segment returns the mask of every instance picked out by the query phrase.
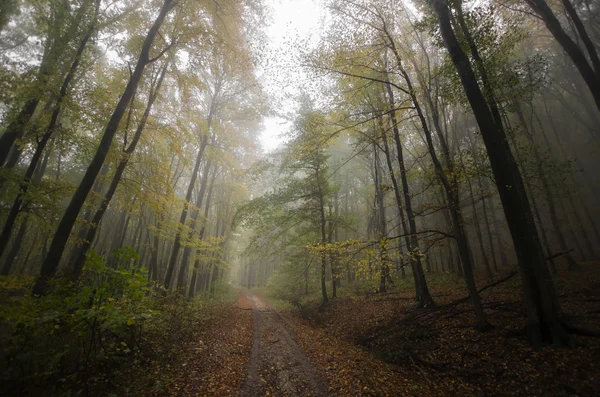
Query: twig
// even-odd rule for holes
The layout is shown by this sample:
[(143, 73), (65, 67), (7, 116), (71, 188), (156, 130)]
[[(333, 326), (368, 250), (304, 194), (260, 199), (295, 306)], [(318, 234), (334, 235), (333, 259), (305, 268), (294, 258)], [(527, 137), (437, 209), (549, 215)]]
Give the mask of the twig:
[(556, 258), (567, 254), (575, 250), (573, 249), (569, 249), (569, 250), (562, 252), (557, 253), (545, 258), (545, 261), (548, 261)]

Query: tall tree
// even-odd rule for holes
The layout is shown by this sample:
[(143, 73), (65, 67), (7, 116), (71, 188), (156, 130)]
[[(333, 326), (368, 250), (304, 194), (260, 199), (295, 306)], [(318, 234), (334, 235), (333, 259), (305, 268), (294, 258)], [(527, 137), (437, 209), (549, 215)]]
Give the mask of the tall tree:
[(429, 3), (436, 17), (445, 46), (456, 69), (468, 100), (478, 124), (485, 144), (519, 262), (524, 299), (528, 317), (527, 326), (528, 337), (532, 345), (539, 346), (544, 343), (552, 343), (558, 345), (571, 344), (571, 339), (563, 322), (559, 305), (551, 276), (545, 264), (545, 260), (523, 181), (500, 120), (496, 119), (493, 114), (493, 106), (488, 103), (489, 97), (484, 96), (470, 61), (457, 39), (448, 5), (443, 0), (430, 0)]
[(108, 122), (97, 150), (60, 222), (42, 266), (41, 274), (33, 290), (34, 294), (41, 295), (47, 293), (47, 283), (50, 278), (54, 277), (74, 224), (88, 194), (91, 189), (107, 155), (122, 118), (132, 98), (136, 92), (146, 66), (157, 59), (165, 53), (168, 47), (162, 50), (153, 58), (151, 54), (153, 43), (165, 18), (177, 3), (172, 0), (165, 0), (156, 19), (146, 35), (140, 55), (126, 87)]
[(556, 40), (561, 46), (570, 58), (588, 87), (593, 97), (599, 112), (600, 110), (600, 60), (595, 44), (590, 37), (574, 6), (569, 0), (560, 0), (569, 18), (575, 26), (575, 30), (583, 44), (588, 56), (569, 35), (564, 29), (556, 16), (545, 0), (524, 0), (529, 6), (544, 22), (547, 28)]

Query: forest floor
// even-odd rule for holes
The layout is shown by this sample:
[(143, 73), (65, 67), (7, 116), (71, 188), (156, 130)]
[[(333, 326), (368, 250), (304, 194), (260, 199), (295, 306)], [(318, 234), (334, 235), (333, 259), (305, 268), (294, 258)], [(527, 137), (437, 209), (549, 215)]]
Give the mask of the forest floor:
[[(573, 349), (546, 347), (537, 351), (530, 348), (522, 331), (525, 321), (517, 275), (481, 293), (488, 318), (495, 328), (482, 334), (473, 329), (474, 320), (468, 300), (456, 302), (467, 295), (456, 279), (431, 277), (431, 291), (439, 308), (424, 312), (413, 307), (411, 290), (396, 288), (385, 294), (377, 293), (333, 299), (325, 309), (302, 316), (292, 311), (275, 309), (259, 294), (243, 291), (235, 304), (223, 307), (219, 316), (198, 335), (197, 348), (181, 368), (180, 376), (173, 384), (171, 395), (314, 396), (332, 395), (343, 396), (371, 395), (382, 396), (600, 396), (600, 339), (578, 336)], [(563, 309), (570, 323), (587, 329), (600, 330), (600, 276), (596, 262), (574, 272), (562, 271), (557, 278), (557, 287)]]

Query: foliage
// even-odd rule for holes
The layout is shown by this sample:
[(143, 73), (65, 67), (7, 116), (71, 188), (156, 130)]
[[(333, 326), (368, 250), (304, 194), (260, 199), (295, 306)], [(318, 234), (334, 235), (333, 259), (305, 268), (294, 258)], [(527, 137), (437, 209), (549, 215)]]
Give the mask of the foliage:
[[(13, 390), (30, 391), (41, 390), (49, 384), (55, 385), (53, 390), (44, 389), (44, 395), (59, 395), (68, 390), (72, 393), (94, 390), (97, 395), (131, 379), (125, 379), (137, 370), (137, 376), (144, 376), (158, 388), (164, 388), (170, 377), (168, 373), (158, 379), (154, 373), (146, 373), (147, 363), (176, 359), (179, 354), (178, 346), (195, 332), (202, 317), (202, 310), (220, 302), (231, 301), (233, 293), (225, 286), (216, 288), (218, 292), (211, 302), (199, 297), (193, 304), (179, 296), (163, 297), (154, 284), (148, 283), (146, 270), (136, 268), (108, 267), (96, 253), (89, 251), (86, 267), (90, 282), (86, 284), (58, 281), (53, 284), (52, 292), (42, 297), (25, 295), (32, 282), (31, 277), (11, 276), (2, 278), (0, 286), (2, 295), (0, 314), (3, 332), (1, 378)], [(138, 255), (130, 249), (124, 248), (117, 252), (123, 262)]]

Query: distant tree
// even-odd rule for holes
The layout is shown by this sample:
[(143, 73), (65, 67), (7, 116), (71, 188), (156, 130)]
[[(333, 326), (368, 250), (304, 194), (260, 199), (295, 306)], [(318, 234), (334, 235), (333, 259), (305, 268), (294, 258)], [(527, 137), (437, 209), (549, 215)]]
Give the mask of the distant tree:
[(568, 17), (574, 25), (575, 30), (587, 53), (587, 55), (569, 35), (564, 29), (556, 16), (545, 0), (524, 0), (529, 6), (544, 22), (549, 31), (564, 50), (578, 70), (589, 89), (593, 97), (599, 112), (600, 110), (600, 58), (597, 51), (596, 45), (590, 37), (574, 6), (570, 0), (560, 0)]

